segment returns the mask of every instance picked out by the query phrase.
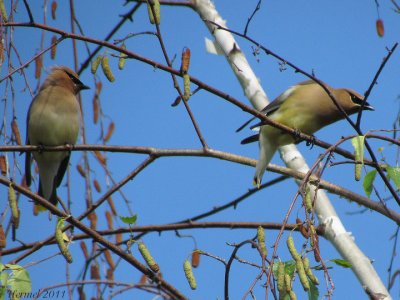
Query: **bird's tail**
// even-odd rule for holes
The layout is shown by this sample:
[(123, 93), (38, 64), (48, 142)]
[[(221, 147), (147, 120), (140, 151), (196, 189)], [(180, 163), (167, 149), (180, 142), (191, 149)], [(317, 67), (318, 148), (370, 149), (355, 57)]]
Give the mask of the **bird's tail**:
[(258, 187), (259, 189), (260, 187), (262, 178), (267, 166), (268, 165), (277, 149), (277, 146), (271, 143), (268, 138), (264, 135), (260, 133), (259, 140), (259, 160), (257, 161), (256, 170), (253, 180), (253, 185)]
[(58, 201), (58, 197), (57, 195), (55, 182), (54, 184), (53, 182), (51, 194), (49, 196), (45, 195), (44, 195), (42, 187), (42, 180), (39, 180), (39, 188), (38, 192), (39, 196), (40, 196), (46, 199), (54, 205), (57, 205)]

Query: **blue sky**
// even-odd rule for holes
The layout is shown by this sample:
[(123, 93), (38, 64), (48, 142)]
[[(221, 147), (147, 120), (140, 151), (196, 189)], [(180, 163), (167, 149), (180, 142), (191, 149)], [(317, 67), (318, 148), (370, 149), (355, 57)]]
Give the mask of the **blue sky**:
[[(349, 87), (364, 94), (389, 47), (398, 41), (399, 15), (392, 11), (389, 3), (381, 3), (379, 11), (385, 25), (385, 36), (379, 39), (374, 23), (378, 17), (375, 1), (263, 1), (261, 8), (250, 25), (249, 36), (306, 71), (314, 71), (317, 76), (334, 87)], [(182, 220), (224, 204), (243, 194), (250, 188), (254, 168), (209, 158), (171, 157), (157, 160), (122, 189), (138, 219), (138, 225), (163, 224)], [(169, 74), (137, 61), (128, 61), (123, 71), (118, 71), (116, 58), (109, 57), (117, 81), (109, 83), (99, 71), (97, 77), (104, 83), (101, 98), (105, 129), (113, 121), (117, 129), (108, 144), (121, 145), (200, 149), (201, 145), (183, 106), (170, 107), (176, 96)], [(168, 53), (177, 56), (174, 66), (178, 69), (182, 49), (187, 46), (192, 51), (190, 74), (248, 104), (238, 83), (224, 57), (208, 54), (205, 49), (204, 37), (212, 38), (202, 21), (193, 10), (176, 7), (163, 7), (161, 28)], [(202, 257), (200, 267), (195, 270), (199, 290), (191, 291), (184, 278), (181, 264), (194, 247), (192, 238), (177, 238), (173, 232), (148, 234), (144, 239), (161, 268), (164, 277), (191, 299), (223, 299), (223, 265), (212, 258)], [(248, 114), (212, 94), (201, 91), (188, 101), (210, 148), (254, 158), (259, 157), (257, 144), (241, 146), (240, 141), (251, 133), (248, 129), (236, 134), (235, 129), (249, 118)], [(331, 200), (348, 231), (352, 233), (358, 245), (371, 260), (386, 285), (393, 244), (391, 238), (397, 225), (378, 214), (370, 211), (352, 215), (363, 208), (331, 194)], [(294, 181), (288, 180), (273, 187), (260, 191), (234, 209), (230, 208), (203, 221), (224, 221), (281, 222), (298, 188)], [(377, 109), (364, 114), (363, 130), (391, 129), (398, 112), (400, 54), (397, 49), (383, 71), (368, 101)], [(108, 1), (76, 2), (76, 15), (87, 36), (101, 39), (110, 31), (121, 15), (129, 10), (133, 3), (123, 7), (123, 0), (112, 4)], [(253, 57), (251, 45), (238, 38), (238, 43), (246, 55), (268, 96), (272, 100), (288, 87), (306, 78), (289, 68), (280, 72), (278, 61), (263, 54)], [(228, 260), (233, 249), (225, 243), (237, 243), (255, 236), (255, 230), (199, 229), (180, 232), (195, 236), (198, 248)], [(23, 196), (19, 203), (23, 217), (17, 235), (20, 240), (27, 242), (43, 239), (53, 232), (56, 220), (49, 221), (46, 213), (36, 217), (31, 214), (32, 204)], [(62, 257), (58, 256), (29, 268), (33, 284), (33, 291), (65, 281), (65, 265)], [(241, 32), (258, 1), (215, 0), (215, 5), (231, 29)], [(360, 299), (367, 298), (351, 270), (334, 266), (330, 273), (335, 284), (333, 299)], [(92, 103), (94, 80), (89, 70), (85, 70), (80, 79), (93, 89), (82, 92), (84, 117), (88, 144), (99, 144), (100, 126), (93, 124)], [(29, 60), (40, 47), (41, 32), (32, 28), (15, 28), (14, 41), (23, 62)], [(231, 299), (241, 299), (252, 283), (259, 270), (235, 262), (231, 272)], [(144, 155), (109, 153), (107, 157), (112, 176), (118, 182), (145, 159)], [(81, 162), (81, 154), (74, 151), (71, 161), (72, 212), (78, 216), (85, 208), (84, 181), (76, 170), (76, 164)], [(140, 35), (125, 42), (129, 50), (164, 64), (160, 48), (153, 35)], [(323, 178), (362, 194), (362, 184), (354, 181), (353, 168), (348, 165), (338, 165), (327, 170)], [(25, 117), (31, 98), (22, 79), (18, 74), (13, 76), (15, 87), (15, 110), (21, 133), (25, 135)], [(146, 7), (141, 7), (132, 22), (127, 22), (116, 35), (117, 40), (128, 34), (155, 30), (148, 22)], [(318, 138), (333, 143), (341, 137), (355, 133), (347, 123), (340, 122), (317, 133)], [(58, 47), (56, 60), (52, 61), (46, 53), (45, 68), (55, 64), (73, 66), (71, 41), (67, 40)], [(58, 1), (57, 21), (48, 19), (48, 25), (70, 31), (67, 2)], [(115, 275), (117, 281), (136, 283), (141, 274), (122, 262)], [(380, 141), (370, 141), (374, 149), (383, 146), (386, 163), (397, 164), (397, 149)], [(108, 181), (93, 156), (89, 155), (92, 169), (91, 178), (99, 181), (105, 192)], [(81, 268), (79, 242), (74, 242), (70, 248), (76, 261), (71, 267), (71, 279), (77, 279)], [(57, 247), (47, 247), (20, 263), (24, 265), (57, 254)], [(299, 147), (310, 165), (324, 151), (317, 147), (310, 149), (301, 143)], [(325, 240), (321, 239), (321, 248), (324, 259), (338, 258), (338, 252)], [(128, 214), (122, 195), (117, 194), (112, 196), (121, 215)], [(241, 258), (260, 262), (253, 250), (248, 247), (238, 252)], [(34, 3), (32, 9), (36, 22), (43, 22), (42, 6)], [(20, 23), (28, 20), (21, 2), (14, 19)], [(286, 233), (277, 253), (283, 261), (290, 258), (284, 242)], [(34, 63), (26, 69), (31, 88), (35, 91)], [(78, 41), (79, 63), (83, 63), (87, 54), (83, 43)], [(298, 201), (290, 218), (291, 223), (297, 216), (305, 217)], [(277, 232), (268, 230), (266, 244), (273, 247)], [(120, 299), (129, 295), (151, 299), (150, 295), (132, 291), (115, 298)], [(99, 208), (99, 229), (105, 229), (104, 207)], [(262, 298), (264, 294), (260, 281), (255, 289), (256, 298)], [(7, 124), (11, 123), (12, 107), (9, 103), (6, 108)], [(1, 93), (11, 100), (9, 89), (3, 83)], [(378, 181), (377, 187), (383, 197), (390, 195)], [(297, 279), (295, 285), (299, 300), (304, 298)], [(67, 189), (60, 186), (58, 194), (66, 200)], [(299, 247), (305, 240), (294, 233), (296, 243)], [(15, 156), (19, 168), (23, 169), (23, 157)], [(53, 34), (45, 33), (45, 45), (49, 44)], [(391, 291), (394, 298), (398, 297), (399, 284)], [(264, 182), (277, 176), (267, 171)], [(323, 282), (319, 287), (321, 296), (327, 292)], [(20, 182), (20, 170), (15, 170), (15, 181)], [(396, 203), (390, 200), (388, 206), (398, 211)], [(277, 154), (272, 163), (283, 165)], [(15, 67), (19, 65), (14, 54), (11, 58)], [(103, 194), (93, 191), (94, 201)], [(2, 77), (8, 73), (4, 64), (1, 71)], [(337, 154), (335, 162), (344, 161)], [(19, 245), (10, 241), (7, 247)], [(4, 257), (2, 262), (8, 262), (11, 257)], [(95, 287), (87, 287), (89, 295)], [(124, 226), (117, 219), (116, 226)], [(109, 54), (116, 54), (109, 50), (103, 50)], [(318, 277), (324, 282), (321, 271)], [(399, 264), (395, 258), (394, 269)], [(345, 147), (352, 150), (348, 142)]]

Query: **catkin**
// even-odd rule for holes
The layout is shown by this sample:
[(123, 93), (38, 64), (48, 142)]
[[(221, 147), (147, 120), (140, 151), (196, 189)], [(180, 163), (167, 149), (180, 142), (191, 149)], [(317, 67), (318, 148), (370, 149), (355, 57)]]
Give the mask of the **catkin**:
[(68, 248), (64, 241), (63, 235), (63, 231), (62, 230), (64, 226), (64, 220), (63, 218), (59, 218), (56, 226), (55, 237), (60, 251), (68, 263), (72, 263), (73, 260), (72, 257), (71, 253), (70, 253)]
[(96, 57), (92, 63), (91, 68), (91, 73), (94, 74), (96, 73), (99, 66), (101, 62), (102, 58), (101, 56), (96, 56)]
[(186, 259), (183, 265), (185, 276), (192, 290), (195, 290), (197, 287), (196, 281), (194, 276), (190, 262)]
[(113, 74), (109, 64), (109, 60), (108, 56), (103, 56), (102, 61), (101, 59), (101, 64), (103, 72), (106, 77), (110, 82), (114, 82), (115, 80), (115, 78)]
[(145, 246), (143, 242), (139, 242), (138, 245), (138, 247), (139, 251), (149, 267), (152, 271), (158, 273), (160, 269), (158, 265), (153, 258), (150, 253), (146, 246)]
[(260, 225), (257, 229), (257, 236), (259, 247), (264, 258), (267, 257), (267, 251), (265, 243), (265, 232), (263, 227), (261, 226)]

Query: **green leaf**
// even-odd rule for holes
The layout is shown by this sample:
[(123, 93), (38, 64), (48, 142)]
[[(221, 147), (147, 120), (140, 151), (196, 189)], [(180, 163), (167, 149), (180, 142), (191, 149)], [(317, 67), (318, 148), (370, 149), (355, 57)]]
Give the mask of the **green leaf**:
[(377, 172), (376, 170), (372, 170), (366, 174), (364, 178), (363, 184), (363, 188), (365, 193), (367, 196), (367, 197), (371, 197), (370, 196), (372, 192), (373, 187), (373, 183), (375, 179)]
[[(285, 263), (285, 273), (291, 276), (292, 277), (294, 273), (296, 268), (296, 264), (294, 260), (290, 260), (283, 263)], [(278, 267), (279, 261), (274, 261), (273, 268), (273, 273), (276, 278), (278, 276), (277, 271), (278, 273)]]
[(393, 181), (396, 186), (397, 190), (398, 189), (400, 188), (400, 167), (392, 167), (388, 166), (387, 169), (387, 173), (389, 178)]
[(133, 215), (135, 216), (126, 217), (122, 216), (119, 216), (120, 220), (124, 223), (129, 225), (134, 224), (136, 223), (137, 219), (137, 215)]
[(361, 172), (364, 162), (363, 160), (364, 156), (364, 144), (365, 136), (358, 136), (351, 139), (352, 144), (354, 148), (355, 161), (357, 162), (361, 162), (361, 164), (355, 164), (355, 180), (359, 181), (361, 177)]
[(30, 293), (32, 285), (29, 274), (25, 268), (21, 267), (20, 265), (18, 270), (13, 270), (8, 281), (8, 285), (10, 286), (11, 291), (14, 291), (20, 293)]
[(350, 262), (346, 260), (340, 259), (331, 259), (330, 261), (334, 263), (339, 266), (346, 268), (348, 268), (352, 266)]
[(318, 300), (319, 295), (319, 291), (316, 285), (310, 280), (308, 280), (310, 285), (310, 290), (308, 292), (308, 299), (311, 300)]

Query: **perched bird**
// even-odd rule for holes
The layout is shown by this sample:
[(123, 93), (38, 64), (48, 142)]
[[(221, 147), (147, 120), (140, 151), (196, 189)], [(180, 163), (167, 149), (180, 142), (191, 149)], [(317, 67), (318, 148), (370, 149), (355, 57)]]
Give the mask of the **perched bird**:
[[(27, 117), (27, 130), (26, 145), (51, 146), (58, 146), (68, 144), (75, 144), (78, 136), (80, 119), (80, 107), (76, 95), (82, 90), (89, 88), (80, 81), (78, 76), (75, 72), (68, 68), (63, 66), (57, 66), (52, 68), (51, 72), (48, 76), (31, 103)], [(58, 201), (56, 189), (61, 183), (67, 168), (70, 156), (70, 151), (54, 152), (38, 151), (40, 152), (33, 152), (33, 157), (37, 163), (39, 168), (39, 187), (38, 194), (56, 205)], [(31, 183), (31, 157), (30, 152), (26, 152), (25, 168), (26, 182), (29, 187)]]
[[(280, 95), (261, 111), (272, 120), (297, 130), (306, 134), (311, 135), (320, 129), (339, 120), (344, 119), (343, 115), (323, 88), (316, 81), (309, 80), (293, 86)], [(261, 183), (261, 180), (267, 166), (271, 160), (278, 147), (296, 142), (293, 135), (283, 133), (281, 130), (268, 125), (262, 125), (258, 134), (249, 137), (240, 142), (243, 144), (259, 141), (260, 153), (256, 168), (256, 172), (253, 180), (253, 184), (259, 187)], [(352, 90), (342, 88), (340, 89), (335, 89), (326, 85), (330, 92), (333, 94), (340, 105), (348, 115), (358, 112), (365, 97)], [(366, 102), (363, 107), (364, 110), (375, 110)], [(253, 118), (238, 129), (239, 131), (249, 124), (255, 118)]]

